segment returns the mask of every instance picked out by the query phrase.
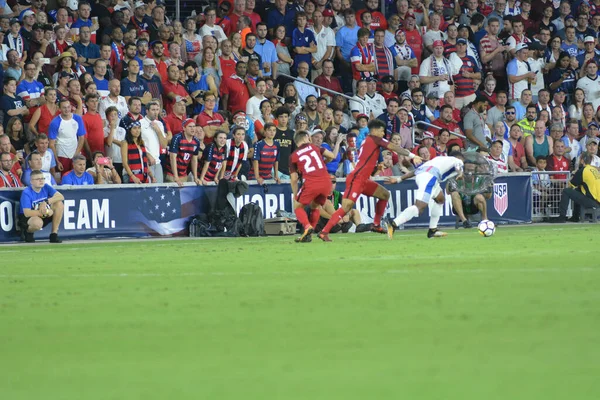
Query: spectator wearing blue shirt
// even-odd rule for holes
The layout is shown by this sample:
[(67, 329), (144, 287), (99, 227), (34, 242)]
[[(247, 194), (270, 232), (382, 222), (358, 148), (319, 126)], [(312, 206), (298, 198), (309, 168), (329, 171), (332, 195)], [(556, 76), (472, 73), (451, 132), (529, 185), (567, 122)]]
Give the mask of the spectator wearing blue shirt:
[(267, 33), (267, 24), (260, 22), (256, 24), (257, 41), (254, 50), (261, 56), (262, 62), (261, 69), (263, 77), (272, 76), (276, 78), (277, 76), (277, 64), (278, 58), (275, 46), (272, 42), (266, 39)]
[(62, 177), (62, 185), (71, 185), (78, 186), (91, 185), (95, 184), (93, 176), (86, 171), (86, 158), (81, 155), (76, 155), (73, 159), (73, 170)]
[(291, 32), (290, 28), (294, 27), (287, 24), (292, 21), (295, 15), (295, 9), (287, 5), (287, 0), (275, 0), (275, 7), (270, 10), (267, 16), (267, 25), (270, 30), (273, 30), (277, 25), (282, 25), (286, 26), (286, 32)]
[(355, 11), (350, 8), (344, 11), (343, 13), (345, 25), (340, 28), (336, 34), (336, 48), (335, 53), (337, 62), (335, 66), (336, 72), (342, 77), (341, 81), (344, 92), (352, 92), (352, 71), (350, 61), (350, 53), (355, 46), (358, 39), (358, 32), (360, 28), (356, 25)]
[[(73, 48), (76, 50), (78, 57), (78, 62), (85, 67), (88, 72), (90, 72), (96, 60), (100, 58), (100, 47), (96, 44), (91, 42), (91, 28), (86, 25), (81, 25), (79, 28), (79, 40), (73, 44)], [(82, 20), (76, 20), (72, 27), (73, 29), (76, 23)]]
[(316, 39), (313, 32), (310, 30), (306, 29), (307, 19), (306, 13), (302, 12), (298, 12), (296, 15), (296, 29), (293, 30), (292, 35), (292, 46), (295, 52), (293, 69), (295, 69), (300, 62), (306, 62), (310, 67), (312, 64), (312, 53), (317, 52), (317, 48)]
[(29, 61), (24, 64), (25, 75), (24, 79), (17, 85), (17, 95), (21, 97), (26, 103), (28, 107), (34, 107), (43, 104), (45, 101), (44, 95), (45, 91), (42, 83), (36, 80), (37, 76), (37, 66), (31, 61)]
[(22, 240), (29, 242), (34, 242), (34, 232), (38, 231), (52, 222), (52, 230), (49, 238), (51, 243), (62, 243), (58, 236), (58, 231), (63, 214), (64, 209), (63, 204), (64, 196), (51, 186), (45, 182), (44, 174), (41, 171), (37, 170), (31, 173), (31, 185), (23, 190), (20, 200), (20, 209), (18, 221), (21, 230)]
[(31, 176), (32, 172), (37, 170), (42, 172), (45, 179), (45, 182), (54, 186), (56, 185), (56, 181), (50, 172), (42, 169), (43, 162), (41, 154), (36, 151), (29, 155), (27, 161), (28, 167), (23, 172), (21, 179), (22, 183), (28, 187), (31, 183)]

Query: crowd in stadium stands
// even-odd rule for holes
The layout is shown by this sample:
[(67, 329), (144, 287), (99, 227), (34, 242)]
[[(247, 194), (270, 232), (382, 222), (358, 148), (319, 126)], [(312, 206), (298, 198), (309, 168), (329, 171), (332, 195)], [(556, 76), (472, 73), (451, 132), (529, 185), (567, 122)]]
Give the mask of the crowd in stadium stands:
[[(314, 144), (324, 147), (336, 156), (326, 167), (331, 175), (342, 177), (352, 171), (368, 130), (367, 121), (378, 118), (387, 124), (387, 139), (416, 153), (424, 160), (447, 155), (452, 148), (483, 152), (504, 173), (541, 169), (562, 172), (575, 171), (584, 152), (593, 155), (591, 166), (600, 167), (597, 154), (600, 117), (599, 42), (600, 0), (555, 1), (551, 0), (428, 0), (368, 1), (332, 0), (220, 0), (193, 11), (182, 9), (186, 17), (180, 21), (167, 14), (164, 1), (91, 0), (1, 0), (0, 30), (3, 94), (0, 98), (1, 187), (28, 186), (32, 171), (41, 170), (46, 183), (73, 185), (166, 182), (208, 184), (224, 179), (289, 180), (289, 157), (294, 148), (294, 131), (308, 130)], [(398, 175), (414, 168), (409, 159), (385, 152), (376, 175)]]

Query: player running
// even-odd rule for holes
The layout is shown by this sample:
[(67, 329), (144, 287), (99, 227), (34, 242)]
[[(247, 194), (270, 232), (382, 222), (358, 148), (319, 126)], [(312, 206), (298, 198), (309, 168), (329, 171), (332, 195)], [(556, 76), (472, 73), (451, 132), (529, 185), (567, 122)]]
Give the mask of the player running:
[[(320, 217), (319, 206), (324, 205), (328, 197), (332, 191), (332, 183), (326, 167), (326, 162), (323, 158), (331, 160), (335, 158), (332, 152), (324, 148), (320, 148), (312, 144), (309, 135), (307, 131), (300, 131), (295, 134), (294, 138), (297, 148), (290, 156), (290, 160), (289, 164), (291, 185), (294, 198), (294, 207), (296, 216), (298, 220), (304, 228), (303, 234), (294, 241), (299, 242), (308, 242), (312, 241), (312, 233)], [(311, 209), (310, 220), (304, 208), (310, 204)], [(303, 180), (302, 188), (298, 189), (299, 174)]]
[(416, 176), (417, 192), (415, 196), (415, 204), (405, 209), (396, 219), (388, 218), (387, 223), (388, 235), (391, 239), (395, 230), (401, 225), (420, 215), (429, 205), (430, 209), (430, 222), (427, 237), (432, 238), (447, 236), (447, 233), (438, 230), (437, 226), (442, 213), (445, 196), (439, 184), (455, 176), (462, 176), (464, 165), (464, 159), (463, 154), (457, 151), (453, 151), (448, 157), (437, 157), (425, 163), (416, 169), (404, 175), (397, 179), (393, 178), (386, 179), (386, 183), (396, 183)]
[(388, 149), (400, 155), (408, 157), (418, 164), (422, 162), (421, 158), (413, 154), (409, 151), (384, 139), (387, 127), (383, 121), (376, 119), (368, 123), (369, 134), (361, 145), (358, 156), (358, 162), (355, 168), (346, 178), (346, 185), (341, 206), (332, 216), (327, 224), (317, 237), (330, 243), (329, 232), (354, 206), (360, 195), (372, 196), (378, 199), (375, 208), (374, 225), (372, 231), (382, 233), (388, 232), (381, 225), (381, 219), (386, 208), (390, 192), (370, 178), (376, 167), (379, 159), (381, 148)]

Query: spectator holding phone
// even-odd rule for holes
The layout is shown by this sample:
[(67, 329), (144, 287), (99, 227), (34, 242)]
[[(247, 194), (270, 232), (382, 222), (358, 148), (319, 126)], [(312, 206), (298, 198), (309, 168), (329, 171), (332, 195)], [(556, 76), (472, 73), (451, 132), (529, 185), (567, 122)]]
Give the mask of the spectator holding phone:
[(113, 164), (112, 159), (108, 157), (105, 157), (103, 153), (99, 151), (97, 151), (92, 154), (92, 158), (93, 166), (87, 169), (86, 172), (90, 174), (94, 179), (95, 184), (121, 184), (121, 178)]

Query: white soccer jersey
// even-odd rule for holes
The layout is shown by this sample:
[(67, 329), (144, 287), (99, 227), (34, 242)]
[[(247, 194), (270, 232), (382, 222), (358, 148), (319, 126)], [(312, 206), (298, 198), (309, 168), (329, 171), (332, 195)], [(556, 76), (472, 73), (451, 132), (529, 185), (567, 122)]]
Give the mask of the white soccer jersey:
[(443, 182), (459, 174), (463, 169), (464, 165), (463, 161), (455, 157), (437, 157), (419, 166), (415, 172), (415, 175), (426, 173), (430, 174), (436, 177), (439, 182)]

